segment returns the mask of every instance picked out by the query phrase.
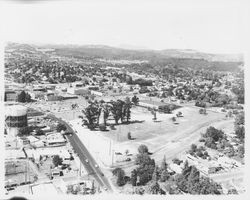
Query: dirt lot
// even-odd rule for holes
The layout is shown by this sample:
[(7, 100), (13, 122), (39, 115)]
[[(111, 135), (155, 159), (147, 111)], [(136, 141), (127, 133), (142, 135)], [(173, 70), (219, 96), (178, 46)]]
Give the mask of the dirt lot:
[(5, 163), (5, 168), (6, 172), (5, 179), (7, 182), (12, 183), (12, 182), (18, 184), (29, 181), (32, 182), (34, 181), (34, 176), (36, 175), (33, 171), (31, 167), (29, 166), (29, 162), (23, 161), (12, 161), (14, 162), (8, 161), (10, 162)]

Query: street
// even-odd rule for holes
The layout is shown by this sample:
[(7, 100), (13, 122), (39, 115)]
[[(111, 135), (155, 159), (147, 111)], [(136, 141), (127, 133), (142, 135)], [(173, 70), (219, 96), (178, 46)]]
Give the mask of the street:
[[(112, 192), (112, 189), (107, 179), (100, 169), (98, 166), (96, 162), (89, 152), (80, 140), (76, 134), (75, 134), (73, 129), (64, 121), (55, 117), (54, 115), (49, 115), (49, 117), (57, 119), (59, 122), (65, 124), (69, 132), (72, 132), (72, 136), (68, 135), (67, 138), (70, 143), (77, 154), (78, 154), (79, 158), (86, 169), (89, 175), (93, 176), (100, 185), (101, 187), (106, 188), (107, 188), (107, 191)], [(88, 160), (88, 162), (85, 161)]]

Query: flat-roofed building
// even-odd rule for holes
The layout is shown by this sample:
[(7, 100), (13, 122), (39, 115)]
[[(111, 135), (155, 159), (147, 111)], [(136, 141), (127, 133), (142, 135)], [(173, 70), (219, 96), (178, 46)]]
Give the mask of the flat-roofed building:
[(83, 87), (78, 87), (80, 88), (76, 87), (71, 87), (67, 89), (67, 93), (75, 95), (79, 95), (88, 96), (90, 93), (88, 89)]
[(17, 98), (18, 94), (14, 91), (10, 90), (6, 90), (5, 93), (5, 101), (17, 101)]
[(161, 102), (146, 100), (140, 100), (139, 102), (139, 106), (150, 108), (160, 109), (158, 108), (161, 106), (165, 106), (168, 104)]

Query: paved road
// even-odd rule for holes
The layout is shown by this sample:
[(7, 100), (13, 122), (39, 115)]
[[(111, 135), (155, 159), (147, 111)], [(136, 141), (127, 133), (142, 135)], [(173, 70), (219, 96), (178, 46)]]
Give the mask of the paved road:
[[(96, 167), (94, 166), (98, 164), (96, 162), (87, 149), (83, 144), (79, 138), (74, 132), (75, 132), (66, 122), (62, 120), (57, 118), (53, 115), (49, 115), (49, 117), (54, 118), (63, 123), (67, 126), (67, 130), (73, 133), (71, 136), (69, 134), (67, 137), (73, 148), (77, 154), (78, 154), (79, 158), (86, 169), (89, 175), (93, 176), (100, 185), (101, 187), (105, 187), (110, 192), (112, 192), (112, 189), (108, 181), (108, 180), (102, 172), (99, 167)], [(88, 162), (86, 162), (86, 159), (88, 159)]]

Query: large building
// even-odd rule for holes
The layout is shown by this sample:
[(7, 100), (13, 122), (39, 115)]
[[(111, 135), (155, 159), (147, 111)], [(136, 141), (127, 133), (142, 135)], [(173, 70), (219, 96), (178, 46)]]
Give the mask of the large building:
[(27, 108), (23, 106), (19, 105), (11, 105), (5, 107), (5, 127), (8, 135), (15, 136), (17, 135), (20, 128), (27, 127), (28, 123), (27, 122)]
[(67, 89), (67, 92), (70, 94), (77, 95), (81, 95), (88, 96), (90, 92), (89, 91), (88, 89), (81, 87), (71, 87)]
[(139, 106), (145, 107), (147, 108), (151, 108), (158, 109), (162, 106), (166, 106), (168, 104), (161, 102), (156, 101), (144, 100), (140, 100), (139, 102)]
[(17, 93), (14, 91), (10, 90), (6, 90), (5, 93), (5, 101), (17, 101)]

